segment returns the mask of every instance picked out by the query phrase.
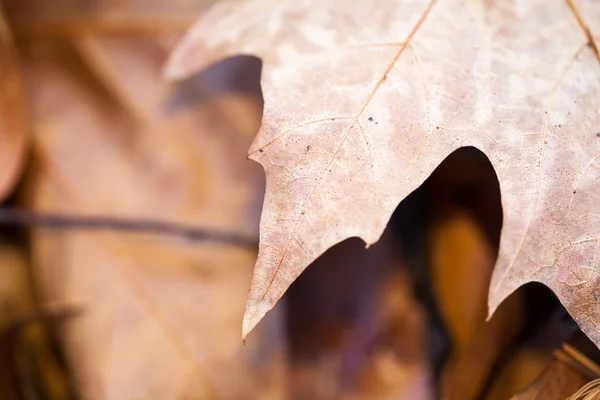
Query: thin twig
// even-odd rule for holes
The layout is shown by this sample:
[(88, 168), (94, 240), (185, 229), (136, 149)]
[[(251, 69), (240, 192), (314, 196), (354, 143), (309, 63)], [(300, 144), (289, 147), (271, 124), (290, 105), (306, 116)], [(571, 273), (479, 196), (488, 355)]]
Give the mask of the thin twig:
[(29, 227), (33, 226), (60, 229), (87, 229), (138, 232), (182, 237), (194, 241), (203, 241), (216, 242), (254, 248), (258, 247), (258, 238), (238, 232), (228, 232), (176, 223), (157, 220), (110, 217), (106, 216), (80, 216), (48, 212), (40, 212), (22, 209), (9, 208), (0, 208), (0, 225), (25, 226)]
[(0, 339), (10, 335), (16, 333), (21, 329), (33, 323), (43, 321), (59, 321), (79, 316), (85, 311), (80, 307), (72, 304), (52, 303), (43, 303), (35, 305), (32, 309), (25, 310), (14, 316), (10, 322), (0, 330)]

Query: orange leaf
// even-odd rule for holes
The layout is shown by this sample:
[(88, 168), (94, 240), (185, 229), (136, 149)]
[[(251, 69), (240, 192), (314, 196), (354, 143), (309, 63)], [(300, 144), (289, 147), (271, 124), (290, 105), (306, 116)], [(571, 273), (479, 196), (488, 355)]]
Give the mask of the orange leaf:
[(4, 198), (14, 187), (18, 179), (24, 164), (24, 158), (28, 143), (28, 130), (23, 89), (16, 59), (16, 53), (13, 47), (12, 38), (2, 13), (0, 13), (0, 200)]

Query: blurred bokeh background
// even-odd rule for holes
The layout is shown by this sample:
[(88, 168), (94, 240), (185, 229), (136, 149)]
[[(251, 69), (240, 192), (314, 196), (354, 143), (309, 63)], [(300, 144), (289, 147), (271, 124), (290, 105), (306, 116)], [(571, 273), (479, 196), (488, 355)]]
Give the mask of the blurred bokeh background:
[[(510, 297), (487, 324), (487, 289), (497, 250), (502, 214), (497, 178), (487, 158), (475, 148), (461, 149), (449, 157), (421, 187), (400, 204), (382, 240), (366, 251), (363, 241), (351, 239), (331, 249), (306, 270), (284, 298), (242, 345), (240, 337), (242, 317), (256, 256), (264, 183), (263, 170), (245, 156), (259, 128), (262, 111), (260, 60), (246, 55), (224, 60), (181, 82), (166, 82), (161, 71), (170, 51), (193, 21), (214, 1), (200, 0), (3, 0), (0, 18), (0, 328), (0, 399), (427, 399), (507, 399), (522, 391), (521, 398), (563, 399), (593, 377), (563, 364), (554, 353), (564, 342), (579, 343), (593, 360), (594, 352), (551, 293), (540, 285), (530, 284)], [(553, 381), (551, 394), (534, 398), (546, 388)]]

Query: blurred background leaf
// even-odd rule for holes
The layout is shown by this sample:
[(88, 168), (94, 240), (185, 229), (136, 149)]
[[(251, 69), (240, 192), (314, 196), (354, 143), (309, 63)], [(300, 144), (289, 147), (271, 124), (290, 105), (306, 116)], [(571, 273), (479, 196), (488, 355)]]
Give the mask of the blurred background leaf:
[(13, 46), (12, 36), (1, 8), (0, 9), (0, 200), (4, 199), (10, 191), (14, 188), (24, 164), (24, 159), (28, 143), (29, 136), (25, 103), (25, 99), (16, 52)]

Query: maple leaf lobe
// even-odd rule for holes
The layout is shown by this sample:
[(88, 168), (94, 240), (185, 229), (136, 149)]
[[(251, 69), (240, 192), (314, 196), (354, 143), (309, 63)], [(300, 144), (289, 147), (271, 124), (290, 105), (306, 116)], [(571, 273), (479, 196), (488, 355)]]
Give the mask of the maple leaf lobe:
[[(306, 2), (251, 0), (239, 2), (226, 2), (200, 20), (191, 32), (209, 31), (218, 33), (202, 40), (203, 63), (239, 52), (256, 54), (264, 61), (262, 84), (265, 101), (263, 125), (251, 148), (250, 157), (263, 165), (268, 180), (261, 224), (261, 244), (243, 326), (244, 336), (276, 302), (302, 270), (328, 248), (351, 236), (361, 237), (367, 244), (376, 242), (399, 201), (419, 186), (446, 156), (461, 147), (473, 146), (485, 153), (495, 169), (500, 184), (504, 217), (499, 253), (490, 288), (490, 311), (515, 289), (528, 281), (539, 281), (552, 289), (584, 330), (598, 345), (600, 334), (595, 327), (600, 321), (600, 309), (595, 298), (600, 250), (600, 217), (595, 211), (600, 203), (598, 183), (600, 146), (596, 137), (600, 105), (600, 66), (593, 37), (600, 27), (600, 3), (591, 0), (574, 2), (535, 0), (511, 3), (465, 3), (457, 0), (380, 2), (367, 5), (349, 1), (332, 9), (327, 1), (317, 6)], [(236, 8), (240, 5), (266, 23), (258, 27), (244, 21), (244, 15)], [(180, 55), (194, 41), (191, 35), (178, 50)], [(233, 30), (220, 33), (212, 28), (226, 24)]]

